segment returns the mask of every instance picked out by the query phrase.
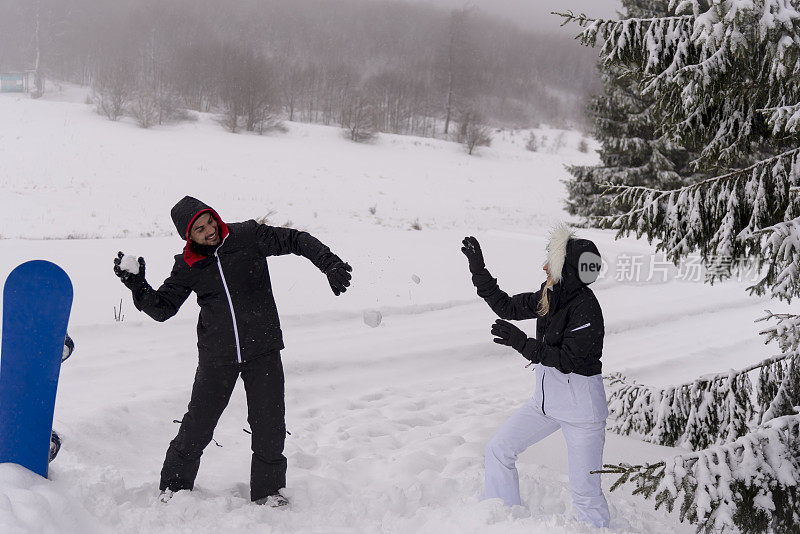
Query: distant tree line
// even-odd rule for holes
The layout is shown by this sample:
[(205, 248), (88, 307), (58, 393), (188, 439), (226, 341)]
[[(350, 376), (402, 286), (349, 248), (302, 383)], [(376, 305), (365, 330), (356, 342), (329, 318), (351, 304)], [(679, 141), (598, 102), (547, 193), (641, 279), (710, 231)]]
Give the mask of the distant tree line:
[[(35, 70), (37, 81), (49, 77), (93, 86), (98, 110), (113, 120), (128, 112), (144, 127), (178, 118), (188, 110), (219, 113), (221, 123), (229, 130), (263, 131), (274, 126), (277, 117), (342, 126), (358, 137), (375, 131), (429, 136), (445, 134), (474, 137), (475, 129), (463, 128), (463, 122), (519, 126), (582, 124), (586, 95), (599, 86), (594, 68), (595, 52), (574, 46), (568, 36), (534, 34), (476, 11), (447, 12), (429, 6), (399, 2), (373, 2), (360, 0), (57, 0), (0, 0), (0, 70)], [(44, 81), (36, 84), (38, 95), (44, 91)]]

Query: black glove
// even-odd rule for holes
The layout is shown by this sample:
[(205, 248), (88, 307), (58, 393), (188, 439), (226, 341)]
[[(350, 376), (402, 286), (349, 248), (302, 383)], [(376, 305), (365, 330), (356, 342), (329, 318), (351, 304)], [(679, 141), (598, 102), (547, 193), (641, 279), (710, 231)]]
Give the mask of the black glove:
[(114, 272), (128, 289), (134, 290), (146, 284), (145, 277), (145, 260), (141, 257), (138, 258), (139, 268), (139, 274), (134, 274), (122, 269), (120, 266), (122, 258), (125, 255), (120, 251), (114, 261)]
[(470, 273), (477, 273), (485, 269), (485, 264), (482, 252), (478, 240), (473, 236), (463, 238), (461, 251), (464, 253), (468, 260), (469, 264)]
[(496, 343), (509, 346), (521, 353), (529, 337), (523, 331), (507, 321), (498, 318), (492, 326), (491, 330), (491, 334), (495, 336), (494, 341)]
[(350, 284), (352, 268), (349, 264), (338, 259), (323, 271), (327, 277), (331, 288), (334, 294), (337, 296), (346, 291)]

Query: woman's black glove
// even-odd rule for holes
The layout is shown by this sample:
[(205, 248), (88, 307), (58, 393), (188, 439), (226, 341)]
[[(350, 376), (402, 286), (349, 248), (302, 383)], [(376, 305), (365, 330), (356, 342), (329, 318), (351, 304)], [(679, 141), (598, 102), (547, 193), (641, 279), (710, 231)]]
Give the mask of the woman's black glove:
[(467, 258), (469, 263), (469, 268), (471, 273), (477, 273), (485, 269), (485, 264), (482, 252), (478, 240), (474, 237), (470, 236), (464, 238), (462, 242), (462, 246), (461, 250)]
[(496, 336), (493, 341), (496, 343), (512, 347), (521, 354), (529, 337), (520, 329), (509, 322), (498, 318), (492, 326), (491, 330), (491, 334)]
[(328, 279), (331, 288), (335, 295), (337, 296), (346, 291), (350, 284), (352, 268), (348, 263), (344, 262), (337, 258), (337, 260), (328, 267), (324, 272)]
[(145, 260), (141, 257), (138, 258), (138, 262), (139, 266), (138, 273), (134, 274), (127, 270), (121, 268), (121, 264), (124, 254), (120, 251), (114, 261), (114, 272), (128, 289), (133, 290), (141, 287), (146, 284), (145, 277)]

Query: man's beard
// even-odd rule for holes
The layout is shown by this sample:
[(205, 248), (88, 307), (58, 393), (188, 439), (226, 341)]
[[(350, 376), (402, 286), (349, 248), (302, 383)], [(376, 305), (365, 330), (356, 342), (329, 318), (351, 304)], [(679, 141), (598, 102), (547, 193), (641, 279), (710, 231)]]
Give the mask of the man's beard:
[(211, 257), (219, 246), (220, 242), (214, 245), (202, 245), (192, 241), (191, 246), (193, 251), (203, 256), (207, 257)]

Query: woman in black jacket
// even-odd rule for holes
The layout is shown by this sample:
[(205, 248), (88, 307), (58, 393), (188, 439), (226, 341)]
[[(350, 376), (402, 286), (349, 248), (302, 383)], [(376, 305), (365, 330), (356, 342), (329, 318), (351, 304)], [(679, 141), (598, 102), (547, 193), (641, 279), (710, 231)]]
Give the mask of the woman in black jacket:
[[(548, 256), (544, 268), (548, 276), (539, 291), (511, 296), (502, 291), (485, 266), (479, 244), (474, 237), (464, 238), (462, 251), (468, 258), (473, 283), (478, 293), (501, 319), (496, 321), (491, 330), (495, 342), (512, 347), (535, 365), (536, 385), (534, 396), (507, 420), (487, 444), (485, 460), (485, 498), (502, 498), (507, 505), (521, 505), (516, 459), (521, 452), (561, 428), (568, 448), (570, 485), (578, 519), (601, 527), (610, 525), (608, 506), (601, 489), (600, 476), (589, 472), (601, 468), (606, 419), (608, 414), (601, 372), (604, 326), (601, 308), (589, 285), (596, 280), (601, 268), (601, 258), (595, 245), (590, 241), (576, 238), (568, 227), (560, 226), (553, 232), (548, 247)], [(517, 320), (537, 318), (536, 337), (532, 338), (504, 319)]]
[(130, 261), (120, 252), (114, 263), (114, 271), (131, 291), (136, 308), (158, 321), (165, 321), (174, 315), (192, 292), (196, 293), (200, 311), (197, 328), (199, 361), (189, 405), (177, 435), (168, 448), (161, 474), (162, 501), (168, 501), (174, 491), (193, 488), (203, 450), (211, 441), (214, 429), (230, 397), (237, 379), (241, 374), (247, 395), (248, 419), (252, 432), (251, 499), (259, 504), (282, 506), (289, 502), (278, 492), (286, 483), (286, 459), (283, 455), (285, 435), (284, 408), (284, 378), (280, 355), (284, 346), (266, 257), (293, 253), (307, 258), (326, 275), (335, 296), (343, 293), (350, 284), (350, 267), (318, 240), (306, 232), (260, 224), (254, 221), (226, 224), (211, 207), (187, 195), (172, 208), (171, 215), (179, 235), (185, 242), (183, 253), (176, 256), (171, 274), (156, 291), (145, 281), (143, 257)]

